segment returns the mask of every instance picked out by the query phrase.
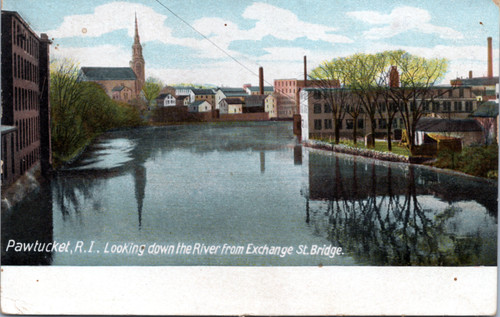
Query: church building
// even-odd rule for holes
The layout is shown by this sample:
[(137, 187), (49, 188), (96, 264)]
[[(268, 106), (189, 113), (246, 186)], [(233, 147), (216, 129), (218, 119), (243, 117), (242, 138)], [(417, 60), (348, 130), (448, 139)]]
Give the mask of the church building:
[(142, 52), (142, 44), (141, 46), (138, 30), (137, 15), (135, 18), (135, 29), (134, 42), (132, 46), (132, 59), (129, 64), (129, 67), (82, 67), (80, 73), (80, 79), (83, 81), (90, 81), (95, 82), (101, 85), (109, 96), (113, 99), (128, 102), (138, 97), (141, 91), (145, 81), (145, 61)]

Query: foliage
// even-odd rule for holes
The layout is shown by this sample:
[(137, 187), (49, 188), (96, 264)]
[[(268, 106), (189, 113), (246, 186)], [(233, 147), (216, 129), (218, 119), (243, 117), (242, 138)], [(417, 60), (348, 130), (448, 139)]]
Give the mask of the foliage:
[(51, 65), (51, 84), (50, 89), (52, 146), (53, 154), (56, 165), (72, 157), (95, 136), (109, 129), (127, 126), (136, 126), (142, 124), (137, 110), (126, 104), (112, 100), (98, 83), (78, 81), (78, 68), (76, 64), (68, 60), (61, 61), (54, 61)]
[(498, 174), (498, 145), (496, 144), (485, 146), (470, 146), (463, 149), (461, 153), (457, 153), (450, 151), (440, 151), (440, 152), (436, 161), (433, 165), (437, 167), (453, 169), (472, 175), (481, 177), (496, 178)]
[[(331, 104), (333, 121), (340, 120), (346, 114), (351, 116), (355, 122), (361, 112), (365, 113), (371, 123), (371, 134), (375, 135), (376, 115), (385, 120), (387, 126), (388, 144), (389, 151), (393, 145), (390, 136), (394, 117), (398, 112), (402, 118), (410, 140), (409, 149), (413, 150), (414, 146), (413, 142), (417, 123), (424, 112), (424, 106), (436, 97), (435, 83), (442, 79), (448, 67), (448, 60), (440, 58), (425, 58), (413, 55), (402, 50), (397, 50), (371, 54), (358, 53), (347, 57), (337, 58), (324, 62), (310, 72), (309, 76), (322, 92), (327, 103)], [(392, 67), (396, 68), (398, 72), (397, 82), (390, 84), (389, 80)], [(341, 89), (330, 89), (336, 80), (340, 85)], [(353, 140), (356, 144), (356, 124), (354, 124)], [(335, 141), (339, 141), (338, 131), (335, 129)], [(369, 147), (375, 147), (374, 143)]]
[(163, 83), (159, 79), (152, 77), (148, 77), (144, 84), (142, 88), (142, 94), (146, 102), (147, 107), (150, 108), (153, 106), (152, 103), (159, 95), (161, 90), (163, 86)]

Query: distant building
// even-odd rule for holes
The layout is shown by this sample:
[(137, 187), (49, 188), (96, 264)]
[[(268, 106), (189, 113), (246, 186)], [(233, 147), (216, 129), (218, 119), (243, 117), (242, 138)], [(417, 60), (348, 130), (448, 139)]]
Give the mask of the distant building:
[(110, 98), (127, 102), (139, 96), (145, 81), (145, 62), (142, 53), (142, 47), (139, 36), (138, 31), (137, 16), (135, 19), (135, 28), (134, 43), (132, 46), (132, 59), (129, 63), (130, 67), (82, 67), (79, 76), (80, 80), (85, 81), (91, 81), (100, 84), (106, 92)]
[(176, 97), (176, 106), (185, 106), (185, 107), (189, 106), (190, 102), (190, 100), (189, 96), (183, 95)]
[(8, 186), (14, 182), (27, 171), (35, 167), (39, 162), (43, 175), (51, 169), (52, 159), (50, 125), (50, 106), (49, 99), (50, 65), (49, 50), (50, 40), (46, 34), (37, 35), (22, 18), (17, 12), (7, 11), (2, 11), (1, 22), (2, 33), (1, 38), (2, 43), (1, 66), (2, 111), (1, 130), (2, 186)]
[[(227, 98), (238, 98), (242, 101), (248, 94), (244, 89), (240, 88), (221, 87), (223, 88), (219, 88), (215, 89), (215, 105), (216, 109), (219, 109), (221, 102), (222, 99)], [(224, 113), (221, 110), (220, 114)]]
[(211, 89), (192, 89), (192, 92), (194, 96), (194, 101), (205, 101), (209, 102), (213, 107), (215, 103), (215, 92)]
[(176, 106), (176, 98), (172, 94), (168, 93), (164, 94), (160, 94), (156, 99), (157, 107), (169, 107)]
[(265, 106), (264, 111), (268, 113), (270, 119), (277, 118), (277, 101), (276, 94), (274, 93), (270, 95), (268, 95), (265, 99)]
[(461, 140), (462, 146), (469, 145), (475, 143), (484, 143), (484, 136), (482, 127), (475, 119), (448, 119), (424, 117), (419, 120), (416, 126), (416, 136), (415, 145), (421, 145), (427, 143), (433, 143), (440, 140), (453, 138)]
[[(250, 95), (258, 95), (260, 92), (260, 87), (252, 86), (246, 85), (248, 86), (244, 86), (245, 91)], [(273, 93), (274, 91), (274, 87), (272, 86), (265, 86), (263, 87), (264, 93), (264, 95), (269, 95)]]
[(243, 113), (247, 113), (264, 112), (265, 106), (265, 100), (267, 96), (268, 95), (250, 95), (245, 98), (244, 101), (245, 102), (243, 106)]
[(192, 103), (188, 106), (188, 111), (191, 112), (195, 113), (200, 112), (208, 112), (212, 110), (212, 105), (207, 101), (203, 101), (199, 100)]
[(236, 114), (243, 113), (243, 108), (244, 102), (239, 98), (223, 98), (219, 104), (219, 108), (220, 114)]

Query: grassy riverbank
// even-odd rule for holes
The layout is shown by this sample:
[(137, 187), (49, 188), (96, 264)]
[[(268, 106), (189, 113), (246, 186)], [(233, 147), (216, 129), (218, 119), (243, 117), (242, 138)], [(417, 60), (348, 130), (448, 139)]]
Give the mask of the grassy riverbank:
[(109, 97), (101, 86), (92, 82), (83, 82), (78, 80), (78, 70), (75, 65), (64, 63), (53, 65), (51, 72), (50, 100), (51, 104), (51, 131), (53, 162), (55, 168), (74, 158), (96, 137), (108, 130), (123, 127), (139, 126), (144, 124), (137, 109), (126, 103), (113, 100)]
[(493, 179), (498, 178), (498, 144), (486, 145), (478, 145), (465, 147), (460, 153), (449, 151), (441, 151), (436, 160), (432, 165), (439, 168), (449, 169), (458, 171), (475, 176)]
[[(339, 144), (358, 149), (364, 149), (373, 150), (378, 152), (391, 153), (408, 157), (410, 156), (409, 150), (405, 147), (400, 145), (399, 142), (392, 142), (392, 151), (389, 151), (387, 141), (381, 140), (375, 140), (375, 148), (370, 148), (366, 147), (362, 141), (355, 144), (352, 140), (348, 139), (341, 139)], [(332, 145), (335, 144), (333, 140), (329, 138), (316, 138), (316, 140), (328, 143)]]

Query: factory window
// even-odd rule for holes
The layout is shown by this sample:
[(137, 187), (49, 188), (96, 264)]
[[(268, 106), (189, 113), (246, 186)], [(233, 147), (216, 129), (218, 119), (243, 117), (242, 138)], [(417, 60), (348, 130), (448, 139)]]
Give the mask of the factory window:
[(363, 119), (359, 119), (357, 120), (358, 126), (359, 129), (363, 129), (364, 127), (364, 121)]
[(314, 129), (317, 130), (321, 130), (322, 128), (322, 121), (320, 119), (316, 119), (315, 121), (314, 119)]
[(317, 113), (315, 114), (321, 113), (321, 104), (314, 104), (314, 113)]
[(324, 119), (324, 123), (325, 129), (332, 129), (332, 119)]
[(332, 113), (332, 108), (330, 104), (326, 103), (324, 106), (324, 113)]
[(354, 120), (352, 119), (346, 119), (346, 129), (352, 130), (354, 126)]
[(439, 112), (440, 110), (440, 105), (439, 101), (434, 101), (432, 107), (432, 111), (435, 112)]
[(462, 112), (462, 102), (460, 101), (455, 101), (454, 104), (454, 110), (457, 112)]
[(451, 110), (451, 102), (449, 101), (444, 101), (443, 104), (443, 110), (446, 112), (450, 112)]
[(386, 119), (379, 119), (378, 121), (379, 129), (386, 129), (387, 127), (387, 123)]
[(472, 112), (473, 108), (473, 102), (471, 101), (466, 101), (465, 104), (466, 112)]

